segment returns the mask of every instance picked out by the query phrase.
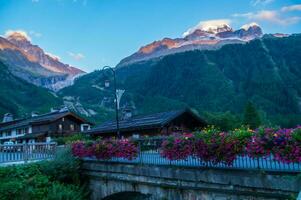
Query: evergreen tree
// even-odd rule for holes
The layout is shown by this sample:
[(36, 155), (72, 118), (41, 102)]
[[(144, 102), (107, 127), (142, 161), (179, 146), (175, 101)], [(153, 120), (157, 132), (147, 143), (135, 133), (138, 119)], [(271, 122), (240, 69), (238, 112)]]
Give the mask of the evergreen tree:
[(255, 107), (251, 102), (247, 102), (246, 106), (245, 107), (243, 123), (246, 125), (247, 125), (252, 129), (254, 129), (260, 126), (261, 124), (261, 120), (258, 112)]

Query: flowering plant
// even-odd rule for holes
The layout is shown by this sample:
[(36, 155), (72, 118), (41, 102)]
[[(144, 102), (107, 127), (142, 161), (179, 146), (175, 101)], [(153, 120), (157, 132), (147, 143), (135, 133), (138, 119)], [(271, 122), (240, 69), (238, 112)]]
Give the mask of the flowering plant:
[(91, 143), (87, 143), (80, 141), (76, 142), (72, 144), (72, 149), (73, 155), (77, 156), (78, 157), (94, 157), (98, 159), (102, 159), (106, 160), (110, 159), (114, 157), (119, 158), (124, 158), (130, 160), (131, 160), (137, 157), (138, 153), (138, 149), (136, 145), (132, 142), (128, 140), (123, 140), (103, 139), (105, 140), (101, 140)]
[(228, 132), (222, 132), (213, 127), (207, 128), (200, 132), (181, 135), (173, 135), (164, 140), (161, 147), (161, 155), (170, 160), (181, 160), (186, 159), (190, 156), (196, 157), (205, 162), (210, 162), (214, 164), (223, 163), (227, 165), (232, 165), (237, 156), (243, 156), (247, 155), (251, 158), (267, 157), (271, 154), (273, 159), (283, 163), (292, 163), (301, 162), (301, 126), (299, 126), (294, 129), (284, 129), (264, 128), (260, 128), (255, 131), (245, 127)]
[(272, 149), (274, 145), (273, 141), (273, 137), (275, 130), (271, 128), (261, 128), (257, 129), (249, 140), (246, 145), (246, 154), (250, 157), (252, 158), (265, 157), (271, 154), (271, 149)]
[(226, 164), (227, 165), (231, 165), (238, 155), (242, 152), (243, 148), (240, 141), (235, 138), (231, 133), (223, 132), (215, 132), (211, 132), (199, 133), (198, 140), (196, 140), (195, 147), (195, 155), (202, 160), (208, 162), (212, 162), (213, 164), (222, 163)]
[(177, 134), (169, 137), (164, 141), (163, 141), (161, 149), (161, 156), (170, 160), (180, 160), (187, 159), (188, 156), (192, 155), (193, 149), (193, 135), (191, 134), (185, 134), (181, 135)]
[(273, 151), (274, 159), (284, 163), (294, 163), (301, 162), (301, 146), (300, 142), (299, 137), (301, 133), (301, 128), (297, 127), (296, 129), (281, 129), (277, 131), (274, 135), (274, 146), (272, 150)]
[(71, 149), (72, 147), (72, 151), (73, 155), (74, 155), (78, 157), (88, 157), (92, 156), (94, 152), (94, 148), (92, 143), (90, 142), (77, 141), (73, 143)]

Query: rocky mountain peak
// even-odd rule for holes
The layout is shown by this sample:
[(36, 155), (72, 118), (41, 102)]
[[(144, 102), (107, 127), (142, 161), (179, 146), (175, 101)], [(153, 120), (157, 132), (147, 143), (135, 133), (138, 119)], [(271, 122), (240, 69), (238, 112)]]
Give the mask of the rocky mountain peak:
[(204, 26), (199, 29), (196, 30), (201, 30), (206, 32), (215, 34), (218, 33), (228, 31), (232, 31), (232, 28), (227, 24), (215, 24), (217, 25)]
[(29, 41), (31, 40), (29, 36), (25, 33), (20, 31), (11, 31), (6, 34), (6, 38), (10, 41)]
[(126, 65), (131, 63), (145, 60), (157, 57), (161, 57), (169, 54), (191, 50), (197, 49), (204, 50), (214, 50), (226, 44), (233, 43), (244, 43), (253, 39), (260, 38), (263, 34), (261, 27), (256, 23), (252, 23), (243, 25), (240, 29), (236, 30), (230, 27), (226, 20), (208, 20), (210, 21), (201, 22), (196, 26), (187, 30), (183, 35), (183, 38), (174, 38), (176, 39), (166, 38), (153, 42), (140, 48), (137, 52), (126, 58), (121, 61), (118, 66)]
[(3, 57), (10, 70), (17, 76), (24, 79), (37, 85), (42, 86), (49, 88), (53, 90), (57, 90), (61, 88), (69, 85), (73, 83), (74, 78), (80, 75), (85, 73), (85, 72), (77, 68), (61, 62), (58, 56), (56, 56), (50, 53), (47, 53), (41, 48), (37, 45), (32, 44), (29, 36), (25, 32), (21, 31), (8, 31), (5, 35), (5, 37), (0, 37), (0, 58)]
[(261, 29), (259, 25), (257, 23), (253, 22), (252, 23), (246, 24), (241, 27), (241, 29), (245, 29), (243, 30), (248, 31), (250, 29), (257, 29), (257, 28)]

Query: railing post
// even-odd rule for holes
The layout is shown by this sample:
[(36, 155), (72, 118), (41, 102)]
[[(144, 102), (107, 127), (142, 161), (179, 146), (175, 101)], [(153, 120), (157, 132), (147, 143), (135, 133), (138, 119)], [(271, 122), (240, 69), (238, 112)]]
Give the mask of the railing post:
[(256, 161), (257, 159), (257, 168), (260, 169), (259, 157), (257, 157)]
[(23, 148), (23, 152), (24, 156), (23, 154), (24, 162), (27, 163), (28, 161), (28, 144), (26, 143), (24, 143)]
[(143, 162), (143, 161), (142, 158), (143, 160), (142, 155), (142, 144), (141, 146), (142, 141), (140, 140), (138, 140), (138, 144), (139, 156), (139, 161), (141, 165)]

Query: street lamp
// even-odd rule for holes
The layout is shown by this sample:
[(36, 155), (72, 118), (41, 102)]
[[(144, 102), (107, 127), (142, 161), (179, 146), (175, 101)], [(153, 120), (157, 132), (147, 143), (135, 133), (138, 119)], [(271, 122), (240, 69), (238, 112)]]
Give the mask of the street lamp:
[[(110, 70), (112, 72), (114, 81), (114, 96), (115, 104), (116, 120), (117, 136), (119, 140), (121, 137), (119, 126), (119, 113), (118, 115), (119, 110), (119, 106), (121, 98), (125, 90), (123, 90), (117, 89), (116, 84), (116, 73), (114, 69), (108, 66), (104, 66), (102, 70), (103, 70), (104, 77), (106, 77), (105, 72), (106, 70)], [(109, 88), (110, 84), (109, 80), (105, 80), (105, 87)]]

